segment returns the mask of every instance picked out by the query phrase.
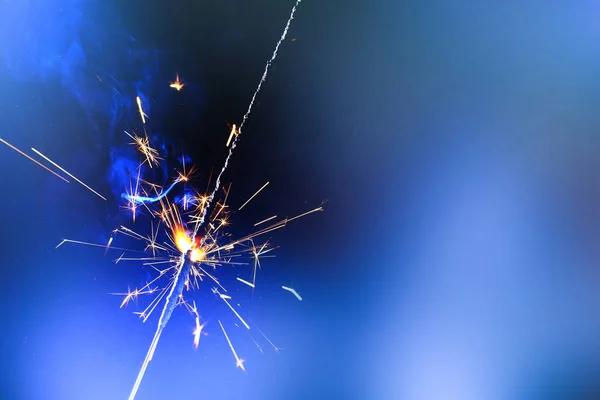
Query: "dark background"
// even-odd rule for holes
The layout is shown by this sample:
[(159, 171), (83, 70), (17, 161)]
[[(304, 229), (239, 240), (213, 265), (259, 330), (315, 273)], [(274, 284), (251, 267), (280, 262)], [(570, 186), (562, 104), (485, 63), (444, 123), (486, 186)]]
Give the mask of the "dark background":
[[(272, 184), (238, 216), (232, 233), (243, 234), (242, 227), (272, 214), (292, 215), (325, 203), (326, 211), (300, 221), (273, 235), (278, 257), (265, 262), (254, 298), (239, 287), (244, 312), (282, 349), (279, 355), (266, 346), (263, 356), (221, 303), (205, 292), (195, 294), (208, 327), (197, 351), (192, 346), (193, 319), (179, 308), (166, 329), (137, 396), (141, 399), (245, 398), (250, 399), (569, 399), (598, 397), (600, 277), (598, 271), (598, 115), (600, 56), (600, 8), (595, 2), (530, 1), (491, 2), (302, 2), (253, 111), (224, 180), (232, 183), (232, 202), (241, 203), (267, 180)], [(206, 185), (211, 168), (220, 168), (226, 154), (227, 123), (239, 123), (293, 5), (274, 1), (164, 2), (52, 1), (6, 1), (0, 4), (0, 137), (25, 150), (35, 146), (109, 198), (106, 203), (76, 184), (67, 185), (8, 148), (0, 148), (2, 245), (0, 254), (2, 315), (0, 395), (8, 399), (110, 399), (127, 397), (152, 336), (157, 316), (144, 325), (133, 315), (144, 303), (119, 310), (121, 298), (109, 295), (141, 284), (148, 273), (137, 263), (115, 263), (100, 250), (71, 246), (54, 249), (63, 237), (105, 243), (114, 227), (132, 222), (120, 208), (124, 169), (131, 157), (123, 130), (140, 126), (134, 96), (142, 97), (149, 117), (148, 128), (158, 144), (188, 155), (199, 168), (197, 185)], [(238, 369), (215, 320), (228, 324), (236, 349), (246, 361), (247, 374)], [(181, 93), (167, 87), (177, 72), (187, 84)], [(279, 286), (294, 286), (304, 298), (301, 303)], [(146, 229), (142, 217), (135, 229)]]

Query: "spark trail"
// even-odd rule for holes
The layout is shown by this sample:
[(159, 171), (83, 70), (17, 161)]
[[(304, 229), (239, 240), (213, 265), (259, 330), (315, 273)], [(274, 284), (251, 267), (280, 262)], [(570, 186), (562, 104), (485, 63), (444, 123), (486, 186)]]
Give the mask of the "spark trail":
[(33, 148), (30, 149), (43, 158), (61, 171), (79, 183), (87, 189), (99, 197), (106, 201), (107, 199), (89, 186), (64, 169), (39, 151), (32, 147)]
[(69, 181), (55, 172), (50, 169), (22, 151), (17, 148), (3, 139), (1, 138), (0, 137), (0, 142), (4, 143), (6, 145), (17, 152), (38, 165), (67, 183), (69, 183)]
[[(185, 252), (181, 257), (178, 270), (174, 278), (174, 282), (168, 295), (153, 339), (129, 397), (129, 400), (134, 400), (148, 365), (152, 358), (161, 335), (182, 293), (184, 287), (184, 283), (190, 271), (192, 263), (186, 259)], [(197, 221), (191, 240), (194, 244), (199, 230), (204, 224), (208, 210), (212, 204), (216, 193), (220, 188), (222, 175), (227, 169), (231, 157), (241, 135), (242, 129), (252, 110), (256, 98), (262, 87), (267, 77), (270, 65), (276, 59), (279, 47), (286, 37), (298, 5), (300, 4), (301, 0), (297, 0), (292, 9), (283, 32), (279, 40), (276, 45), (271, 57), (265, 66), (263, 74), (253, 95), (247, 110), (238, 129), (238, 133), (234, 137), (223, 166), (216, 179), (214, 188), (207, 200)], [(144, 115), (138, 97), (138, 103), (144, 124), (145, 122)], [(206, 237), (201, 238), (201, 247), (204, 242)], [(239, 366), (242, 364), (236, 356), (236, 360)], [(229, 343), (231, 344), (223, 328), (223, 330)]]
[(122, 193), (121, 196), (122, 198), (132, 202), (140, 204), (147, 203), (153, 203), (161, 200), (173, 189), (175, 185), (182, 180), (179, 178), (173, 182), (170, 186), (159, 195), (153, 197), (149, 197), (129, 194), (127, 193)]

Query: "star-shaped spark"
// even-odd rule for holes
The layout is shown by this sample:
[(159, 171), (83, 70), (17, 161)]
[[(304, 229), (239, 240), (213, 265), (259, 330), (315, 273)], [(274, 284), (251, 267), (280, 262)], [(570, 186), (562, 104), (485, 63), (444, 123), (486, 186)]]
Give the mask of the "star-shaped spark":
[(171, 82), (169, 86), (174, 89), (178, 91), (182, 91), (180, 90), (185, 86), (183, 82), (181, 82), (179, 77), (177, 73), (176, 78), (177, 79), (173, 82)]

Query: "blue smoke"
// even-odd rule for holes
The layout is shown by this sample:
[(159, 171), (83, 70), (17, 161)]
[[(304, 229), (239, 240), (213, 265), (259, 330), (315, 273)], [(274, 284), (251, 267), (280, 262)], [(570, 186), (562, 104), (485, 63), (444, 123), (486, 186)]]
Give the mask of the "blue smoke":
[(123, 131), (132, 127), (138, 127), (140, 122), (135, 97), (140, 96), (146, 115), (152, 112), (150, 98), (154, 96), (156, 89), (156, 76), (158, 72), (158, 52), (139, 48), (135, 40), (121, 28), (117, 17), (100, 2), (93, 0), (22, 0), (10, 2), (4, 2), (0, 14), (0, 36), (5, 39), (0, 43), (0, 67), (15, 81), (39, 84), (59, 84), (77, 100), (88, 119), (101, 146), (110, 149), (111, 164), (107, 175), (115, 197), (120, 198), (120, 194), (127, 185), (139, 157), (135, 152), (121, 147), (129, 146)]

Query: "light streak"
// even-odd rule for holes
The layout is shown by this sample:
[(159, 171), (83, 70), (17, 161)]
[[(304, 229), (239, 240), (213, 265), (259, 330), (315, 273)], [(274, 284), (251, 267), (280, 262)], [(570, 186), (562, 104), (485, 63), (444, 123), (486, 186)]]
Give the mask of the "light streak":
[(287, 286), (282, 286), (282, 290), (283, 289), (290, 292), (300, 301), (302, 301), (302, 297), (292, 288), (286, 287)]
[(144, 119), (148, 116), (144, 113), (142, 106), (141, 98), (138, 96), (137, 95), (136, 100), (137, 104), (139, 113), (141, 117), (142, 121), (145, 126), (146, 123), (146, 119)]
[(194, 338), (194, 347), (197, 348), (199, 344), (200, 338), (203, 332), (202, 331), (205, 325), (200, 323), (200, 316), (197, 310), (196, 304), (197, 303), (193, 302), (193, 306), (190, 310), (195, 317), (195, 324), (196, 326), (193, 332)]
[(237, 125), (233, 124), (226, 144), (226, 147), (229, 147), (232, 140), (234, 136), (238, 134), (238, 131), (236, 130), (236, 126)]
[(127, 200), (138, 204), (149, 203), (153, 203), (159, 201), (165, 197), (172, 190), (175, 185), (181, 181), (179, 177), (165, 190), (159, 195), (153, 197), (149, 197), (129, 194), (127, 193), (122, 193), (121, 196), (122, 198)]
[(20, 150), (11, 144), (4, 140), (4, 139), (0, 138), (0, 141), (9, 147), (38, 165), (54, 175), (67, 183), (69, 183), (69, 181), (47, 167)]
[(236, 367), (238, 367), (245, 371), (245, 369), (243, 365), (244, 360), (241, 360), (238, 356), (226, 332), (220, 320), (218, 321), (224, 334), (232, 352), (236, 360)]
[(259, 222), (253, 225), (255, 226), (255, 227), (262, 224), (274, 219), (277, 218), (277, 215), (274, 215), (270, 217)]
[(252, 283), (238, 277), (237, 276), (237, 280), (253, 288), (255, 288), (255, 284)]
[[(236, 316), (249, 331), (250, 329), (250, 327), (244, 320), (240, 315), (227, 300), (226, 298), (221, 295), (215, 287), (213, 290), (214, 293), (219, 294), (222, 300), (226, 303)], [(228, 296), (230, 299), (232, 298)]]
[(237, 210), (239, 211), (244, 207), (257, 195), (271, 182), (267, 182), (259, 189)]
[(107, 199), (103, 196), (74, 176), (50, 159), (34, 148), (31, 148), (32, 152), (33, 151), (40, 156), (67, 175), (79, 183), (90, 191), (95, 194), (99, 197), (106, 201)]
[(249, 336), (256, 346), (261, 353), (262, 354), (264, 354), (264, 352), (262, 348), (250, 333), (251, 332), (247, 331)]
[[(63, 239), (56, 247), (55, 245), (55, 249), (57, 249), (61, 246), (66, 243), (70, 243), (84, 245), (93, 247), (97, 247), (106, 248), (106, 244), (101, 244), (82, 241), (67, 239)], [(142, 251), (133, 250), (117, 247), (112, 247), (109, 249), (114, 250), (120, 250), (124, 251), (133, 252), (146, 253)]]
[(109, 239), (108, 244), (107, 242), (105, 253), (104, 252), (105, 256), (107, 252), (113, 240), (113, 239), (112, 235)]
[(263, 337), (268, 341), (270, 345), (274, 348), (275, 352), (279, 353), (279, 350), (281, 350), (284, 348), (280, 348), (275, 345), (264, 333), (260, 328), (256, 327), (256, 328)]

